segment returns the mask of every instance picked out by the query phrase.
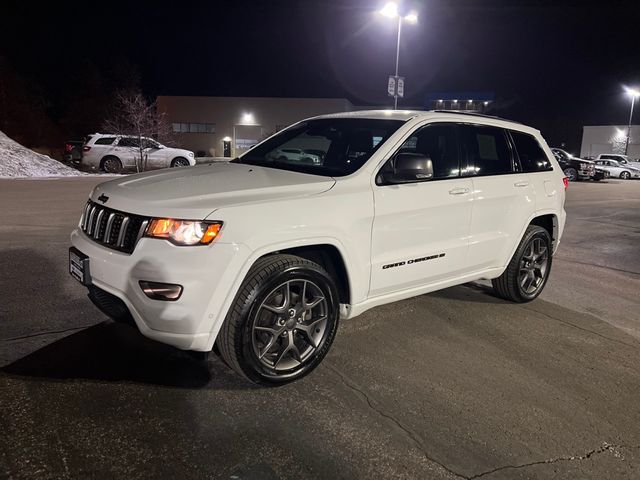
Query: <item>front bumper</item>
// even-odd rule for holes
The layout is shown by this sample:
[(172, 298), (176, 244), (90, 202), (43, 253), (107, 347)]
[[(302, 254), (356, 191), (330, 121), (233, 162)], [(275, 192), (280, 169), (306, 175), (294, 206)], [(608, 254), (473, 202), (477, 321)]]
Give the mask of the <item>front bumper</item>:
[(596, 171), (587, 169), (588, 170), (578, 170), (578, 177), (581, 179), (589, 179), (594, 177)]
[[(216, 242), (210, 246), (192, 247), (179, 247), (160, 239), (141, 238), (132, 254), (127, 254), (101, 246), (90, 239), (78, 228), (71, 233), (71, 244), (89, 257), (92, 285), (122, 300), (142, 334), (152, 339), (186, 350), (206, 351), (211, 349), (215, 340), (214, 336), (226, 313), (219, 308), (231, 294), (236, 278), (249, 254), (247, 247), (237, 244)], [(140, 280), (180, 284), (184, 289), (180, 299), (171, 302), (149, 299), (138, 285)]]

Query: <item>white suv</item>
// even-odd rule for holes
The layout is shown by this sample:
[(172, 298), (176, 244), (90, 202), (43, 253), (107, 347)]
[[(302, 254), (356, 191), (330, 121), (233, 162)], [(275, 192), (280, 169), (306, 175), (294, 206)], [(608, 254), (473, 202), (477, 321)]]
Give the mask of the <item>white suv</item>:
[[(97, 169), (110, 173), (119, 173), (126, 169), (130, 170), (136, 168), (137, 163), (140, 163), (140, 143), (139, 137), (104, 134), (97, 133), (87, 137), (83, 150), (81, 164), (92, 169)], [(144, 152), (146, 159), (144, 169), (147, 170), (170, 167), (189, 166), (195, 165), (194, 152), (182, 149), (167, 147), (150, 138), (142, 137)]]
[[(115, 320), (132, 321), (145, 336), (186, 350), (211, 351), (215, 343), (228, 366), (257, 383), (281, 383), (299, 378), (316, 367), (327, 353), (336, 334), (339, 318), (352, 318), (376, 306), (479, 279), (491, 279), (497, 295), (519, 303), (536, 299), (546, 284), (565, 223), (564, 209), (566, 178), (539, 132), (523, 125), (489, 117), (447, 112), (368, 111), (316, 117), (296, 124), (266, 140), (232, 162), (152, 173), (101, 183), (91, 193), (77, 228), (71, 233), (70, 273), (87, 287), (92, 301)], [(294, 145), (324, 152), (322, 163), (280, 162), (271, 154)]]
[(315, 153), (295, 148), (283, 148), (270, 153), (270, 158), (282, 162), (310, 163), (317, 164), (321, 164), (321, 156)]
[(620, 154), (600, 154), (595, 160), (613, 160), (623, 165), (628, 164), (633, 164), (637, 169), (639, 162), (630, 158), (626, 155)]

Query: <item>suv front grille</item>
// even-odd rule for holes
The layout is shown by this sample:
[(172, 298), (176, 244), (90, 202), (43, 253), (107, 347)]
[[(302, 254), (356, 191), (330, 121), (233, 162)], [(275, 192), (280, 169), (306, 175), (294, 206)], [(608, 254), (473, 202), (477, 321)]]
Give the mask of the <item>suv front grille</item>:
[(83, 212), (80, 224), (82, 231), (92, 240), (109, 248), (121, 251), (127, 253), (132, 253), (137, 243), (144, 233), (149, 221), (147, 217), (130, 214), (107, 208), (89, 200)]

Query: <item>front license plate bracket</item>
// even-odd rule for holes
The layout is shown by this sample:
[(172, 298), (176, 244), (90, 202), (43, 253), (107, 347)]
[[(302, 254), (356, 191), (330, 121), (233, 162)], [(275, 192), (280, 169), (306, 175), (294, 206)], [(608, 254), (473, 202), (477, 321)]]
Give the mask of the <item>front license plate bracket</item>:
[(91, 280), (89, 262), (89, 257), (74, 247), (69, 247), (69, 272), (71, 276), (84, 285), (87, 286), (91, 286)]

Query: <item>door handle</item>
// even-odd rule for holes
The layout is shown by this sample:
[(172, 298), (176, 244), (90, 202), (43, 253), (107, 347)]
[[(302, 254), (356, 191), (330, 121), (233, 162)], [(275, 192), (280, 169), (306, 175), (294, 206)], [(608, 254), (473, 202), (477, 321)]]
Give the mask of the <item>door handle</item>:
[(518, 182), (515, 182), (514, 185), (516, 187), (525, 187), (529, 185), (529, 182), (527, 181), (522, 181)]
[(449, 191), (449, 194), (452, 195), (463, 195), (469, 193), (470, 189), (468, 188), (461, 187), (459, 188), (455, 188)]

